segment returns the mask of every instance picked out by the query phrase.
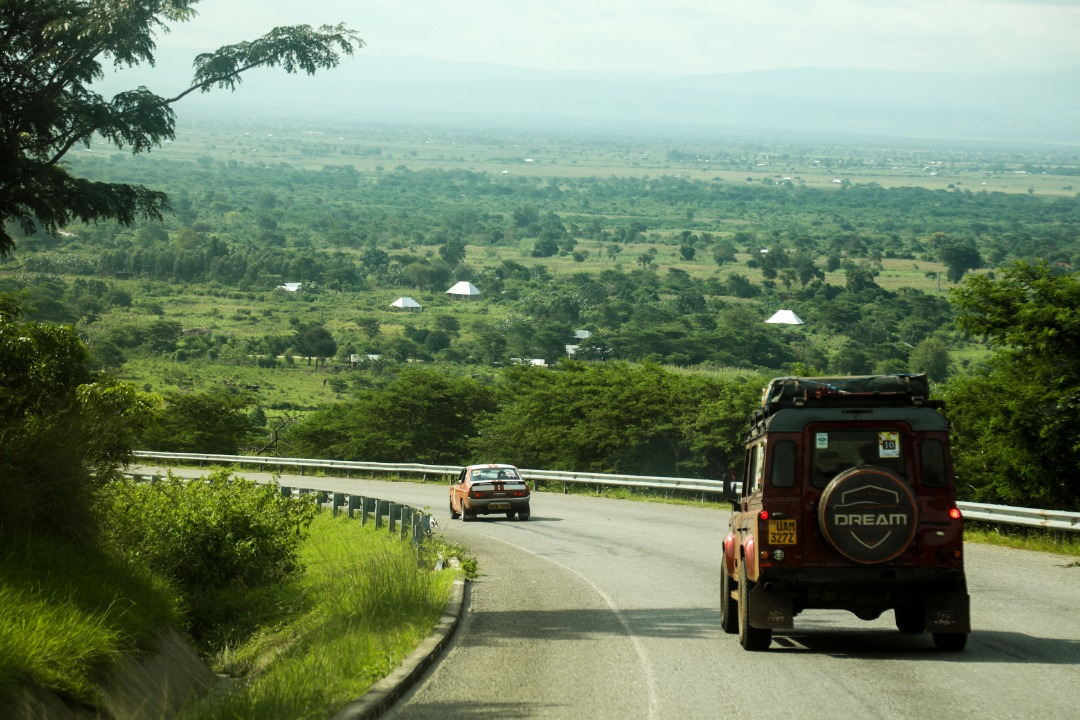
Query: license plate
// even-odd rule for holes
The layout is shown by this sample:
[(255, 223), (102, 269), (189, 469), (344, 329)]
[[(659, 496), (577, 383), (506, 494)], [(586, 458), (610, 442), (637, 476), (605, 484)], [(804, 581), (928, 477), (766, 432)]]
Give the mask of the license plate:
[(771, 545), (793, 545), (797, 543), (796, 520), (783, 519), (785, 520), (769, 520), (768, 527), (768, 543)]
[(490, 510), (510, 510), (510, 503), (502, 502), (496, 502), (494, 503), (489, 503), (488, 508)]

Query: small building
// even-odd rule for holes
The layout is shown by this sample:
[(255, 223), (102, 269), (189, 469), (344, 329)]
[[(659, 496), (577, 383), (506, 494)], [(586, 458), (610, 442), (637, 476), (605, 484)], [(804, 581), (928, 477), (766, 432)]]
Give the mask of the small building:
[(794, 325), (801, 325), (805, 322), (792, 311), (787, 310), (779, 310), (764, 322), (771, 324)]
[(410, 312), (417, 312), (422, 311), (422, 306), (412, 298), (403, 296), (394, 301), (391, 305), (394, 309)]
[(451, 299), (460, 300), (474, 300), (479, 299), (480, 291), (471, 283), (467, 281), (460, 281), (445, 292)]
[(297, 292), (302, 286), (302, 282), (287, 282), (277, 287), (288, 292)]

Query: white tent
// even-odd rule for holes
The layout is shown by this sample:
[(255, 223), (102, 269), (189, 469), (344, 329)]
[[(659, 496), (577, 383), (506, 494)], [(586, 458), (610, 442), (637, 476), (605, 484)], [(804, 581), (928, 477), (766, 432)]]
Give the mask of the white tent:
[(475, 299), (479, 297), (480, 291), (468, 281), (460, 281), (445, 292), (453, 298), (462, 299)]
[(414, 311), (422, 309), (422, 306), (416, 301), (410, 297), (405, 297), (403, 296), (394, 301), (391, 306), (398, 309)]
[(799, 318), (793, 311), (787, 310), (779, 310), (764, 322), (771, 324), (798, 325), (804, 324), (804, 321)]

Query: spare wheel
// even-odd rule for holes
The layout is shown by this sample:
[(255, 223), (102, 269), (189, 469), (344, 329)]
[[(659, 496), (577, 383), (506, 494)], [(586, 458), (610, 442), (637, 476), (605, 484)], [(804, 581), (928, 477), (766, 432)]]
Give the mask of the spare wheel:
[(918, 509), (915, 496), (905, 480), (887, 468), (870, 465), (862, 465), (841, 472), (825, 488), (820, 498), (818, 508), (818, 522), (824, 536), (831, 547), (847, 559), (862, 564), (874, 564), (893, 560), (905, 551), (915, 536), (918, 520)]

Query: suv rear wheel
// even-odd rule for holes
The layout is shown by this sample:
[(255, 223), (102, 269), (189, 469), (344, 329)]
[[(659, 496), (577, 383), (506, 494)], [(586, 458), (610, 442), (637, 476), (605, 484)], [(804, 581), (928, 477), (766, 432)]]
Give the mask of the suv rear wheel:
[(738, 602), (732, 598), (733, 583), (726, 566), (726, 562), (722, 565), (721, 578), (721, 626), (724, 631), (729, 634), (734, 634), (739, 631)]
[(920, 634), (924, 632), (925, 628), (925, 617), (924, 606), (919, 603), (906, 603), (895, 608), (894, 612), (896, 628), (902, 633), (907, 634)]
[(746, 576), (745, 564), (740, 564), (738, 614), (738, 627), (739, 641), (745, 650), (752, 651), (760, 651), (768, 649), (771, 642), (772, 630), (767, 628), (755, 628), (750, 626), (749, 619), (749, 592), (752, 586)]
[(934, 644), (939, 650), (953, 652), (963, 651), (966, 646), (968, 635), (964, 633), (933, 633), (933, 640)]

